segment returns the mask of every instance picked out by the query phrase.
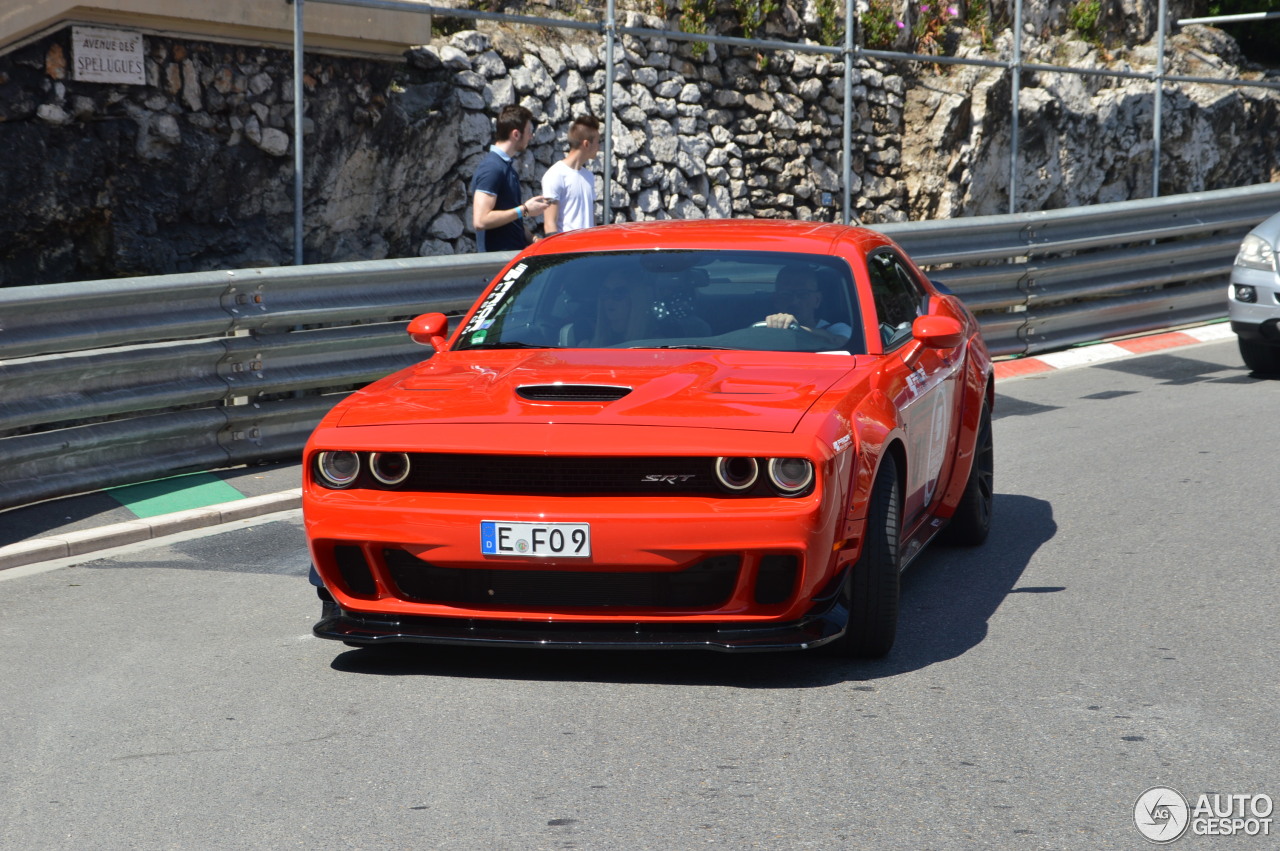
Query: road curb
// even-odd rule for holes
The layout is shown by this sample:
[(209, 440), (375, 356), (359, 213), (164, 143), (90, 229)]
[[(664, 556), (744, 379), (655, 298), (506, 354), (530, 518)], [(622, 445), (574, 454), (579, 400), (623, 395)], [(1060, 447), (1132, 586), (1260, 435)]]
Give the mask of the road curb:
[(65, 533), (0, 547), (0, 570), (23, 566), (55, 559), (88, 554), (111, 547), (122, 546), (178, 533), (301, 507), (301, 487), (276, 493), (245, 498), (215, 505), (114, 524), (99, 528)]
[(1224, 322), (1114, 341), (1087, 345), (1043, 355), (999, 361), (995, 363), (995, 376), (997, 380), (1021, 377), (1078, 366), (1089, 365), (1139, 354), (1144, 354), (1189, 345), (1232, 339), (1236, 336), (1228, 323)]

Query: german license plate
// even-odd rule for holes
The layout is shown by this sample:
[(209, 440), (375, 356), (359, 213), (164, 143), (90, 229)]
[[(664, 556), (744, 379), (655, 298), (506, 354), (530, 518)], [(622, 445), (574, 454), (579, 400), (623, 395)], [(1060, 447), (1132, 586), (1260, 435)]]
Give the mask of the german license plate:
[(480, 527), (483, 555), (526, 557), (589, 557), (591, 553), (589, 523), (551, 523), (541, 524), (498, 521), (481, 521)]

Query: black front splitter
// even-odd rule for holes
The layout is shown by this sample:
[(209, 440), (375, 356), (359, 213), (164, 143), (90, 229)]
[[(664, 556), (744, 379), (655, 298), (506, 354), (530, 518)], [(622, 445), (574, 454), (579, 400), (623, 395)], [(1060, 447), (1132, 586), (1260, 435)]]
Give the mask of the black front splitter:
[(557, 649), (708, 650), (723, 652), (764, 652), (809, 649), (829, 643), (842, 635), (848, 623), (848, 610), (838, 597), (824, 603), (801, 620), (781, 625), (726, 624), (592, 623), (497, 621), (471, 619), (392, 617), (347, 612), (331, 604), (330, 611), (312, 628), (315, 636), (356, 645), (375, 645), (404, 642), (443, 645)]

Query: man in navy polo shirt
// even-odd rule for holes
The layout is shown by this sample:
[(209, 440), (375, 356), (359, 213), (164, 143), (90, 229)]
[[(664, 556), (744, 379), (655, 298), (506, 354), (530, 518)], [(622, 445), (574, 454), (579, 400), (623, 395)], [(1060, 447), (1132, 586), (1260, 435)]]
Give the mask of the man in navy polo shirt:
[(540, 216), (548, 204), (542, 196), (534, 196), (522, 204), (520, 181), (513, 159), (526, 149), (532, 137), (532, 114), (527, 108), (511, 104), (500, 111), (496, 124), (496, 140), (478, 166), (472, 180), (473, 206), (473, 226), (476, 233), (478, 252), (524, 249), (529, 244), (524, 219)]

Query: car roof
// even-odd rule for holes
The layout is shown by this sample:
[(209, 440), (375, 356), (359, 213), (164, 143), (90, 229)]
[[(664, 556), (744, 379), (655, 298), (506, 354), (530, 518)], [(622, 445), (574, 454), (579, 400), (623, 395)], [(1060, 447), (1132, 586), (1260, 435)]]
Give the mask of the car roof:
[[(888, 237), (866, 228), (829, 223), (785, 220), (737, 219), (716, 219), (712, 220), (673, 220), (617, 224), (570, 231), (536, 242), (526, 253), (531, 255), (620, 250), (673, 249), (711, 249), (777, 251), (814, 254), (847, 253), (851, 247), (862, 254), (880, 245), (892, 244)], [(837, 245), (843, 246), (843, 252), (837, 252)]]

